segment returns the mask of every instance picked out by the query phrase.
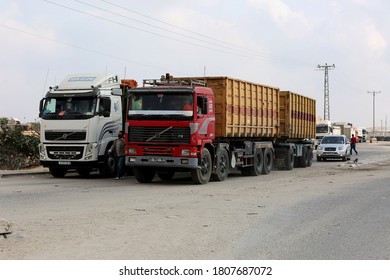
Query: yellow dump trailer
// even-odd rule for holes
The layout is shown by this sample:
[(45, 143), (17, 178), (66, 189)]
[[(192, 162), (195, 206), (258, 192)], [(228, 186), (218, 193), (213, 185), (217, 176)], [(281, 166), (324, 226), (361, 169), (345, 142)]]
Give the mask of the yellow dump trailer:
[(204, 79), (209, 87), (213, 90), (215, 98), (216, 132), (216, 137), (263, 137), (270, 138), (275, 137), (278, 133), (278, 125), (279, 89), (272, 87), (227, 77), (206, 77)]
[(316, 104), (315, 100), (289, 91), (281, 91), (279, 94), (280, 105), (279, 106), (279, 121), (280, 123), (279, 136), (292, 139), (315, 139), (316, 109)]
[(214, 91), (215, 101), (216, 137), (232, 137), (274, 139), (280, 138), (297, 139), (308, 139), (315, 138), (315, 114), (316, 107), (315, 100), (289, 91), (280, 91), (278, 88), (250, 82), (228, 77), (205, 77), (201, 78), (192, 78), (205, 81), (208, 87)]

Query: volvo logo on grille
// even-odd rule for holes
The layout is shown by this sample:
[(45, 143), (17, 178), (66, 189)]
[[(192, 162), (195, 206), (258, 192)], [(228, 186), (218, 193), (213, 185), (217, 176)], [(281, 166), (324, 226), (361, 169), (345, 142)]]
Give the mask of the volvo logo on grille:
[(67, 132), (66, 134), (65, 132), (62, 136), (63, 139), (66, 140), (68, 136)]

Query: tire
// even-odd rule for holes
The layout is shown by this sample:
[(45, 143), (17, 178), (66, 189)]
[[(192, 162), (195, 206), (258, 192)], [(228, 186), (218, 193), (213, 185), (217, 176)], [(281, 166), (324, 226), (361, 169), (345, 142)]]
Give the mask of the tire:
[(99, 173), (104, 177), (113, 177), (115, 174), (115, 167), (116, 169), (115, 159), (112, 157), (108, 155), (108, 149), (105, 154), (104, 166), (99, 167)]
[(218, 181), (223, 181), (227, 178), (229, 171), (230, 166), (229, 161), (229, 157), (228, 153), (226, 149), (222, 148), (218, 154), (217, 156), (216, 163), (216, 172), (211, 175), (213, 180)]
[(314, 154), (313, 156), (313, 150), (310, 146), (308, 149), (308, 165), (307, 165), (308, 167), (312, 166)]
[(264, 160), (263, 156), (262, 149), (256, 149), (254, 155), (253, 164), (254, 165), (250, 167), (250, 175), (253, 176), (258, 176), (262, 174), (263, 170)]
[(211, 177), (212, 165), (212, 161), (211, 156), (209, 151), (205, 148), (203, 150), (201, 158), (198, 161), (198, 168), (191, 171), (191, 175), (193, 180), (195, 184), (204, 184), (208, 183)]
[(287, 151), (285, 159), (285, 169), (288, 170), (292, 170), (294, 167), (294, 156), (293, 149), (289, 148)]
[(140, 183), (150, 183), (154, 178), (155, 174), (155, 170), (149, 168), (141, 167), (134, 167), (133, 169), (136, 180)]
[(157, 173), (158, 177), (162, 180), (164, 181), (168, 181), (172, 179), (174, 177), (175, 173), (174, 171), (170, 171), (168, 172), (163, 172)]
[(66, 175), (67, 171), (67, 169), (53, 167), (49, 167), (49, 170), (52, 176), (58, 178), (62, 178)]
[(308, 149), (307, 147), (303, 147), (302, 154), (302, 155), (299, 159), (299, 167), (300, 167), (304, 168), (308, 166), (308, 160), (309, 154)]
[(92, 168), (80, 168), (78, 169), (77, 170), (78, 174), (83, 177), (88, 177), (92, 170)]
[(264, 162), (263, 165), (262, 174), (269, 174), (273, 168), (274, 157), (273, 150), (270, 148), (265, 148), (263, 155)]

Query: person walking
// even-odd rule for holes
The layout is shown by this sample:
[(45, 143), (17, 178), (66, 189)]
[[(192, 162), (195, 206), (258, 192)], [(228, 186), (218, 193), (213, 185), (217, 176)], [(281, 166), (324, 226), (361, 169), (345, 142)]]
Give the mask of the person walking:
[(113, 156), (115, 160), (116, 170), (116, 175), (115, 179), (117, 180), (124, 175), (125, 163), (125, 148), (124, 135), (123, 131), (119, 131), (118, 136), (118, 137), (114, 142), (112, 146), (109, 151), (109, 154)]
[(354, 135), (353, 133), (350, 141), (351, 142), (350, 147), (351, 145), (350, 153), (352, 156), (352, 151), (355, 151), (356, 155), (358, 155), (358, 153), (356, 149), (356, 145), (357, 141), (356, 137)]

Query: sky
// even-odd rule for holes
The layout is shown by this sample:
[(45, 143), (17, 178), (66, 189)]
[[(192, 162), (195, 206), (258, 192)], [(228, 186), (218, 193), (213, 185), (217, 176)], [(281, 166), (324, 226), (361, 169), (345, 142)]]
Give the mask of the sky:
[(122, 78), (135, 79), (142, 85), (142, 79), (159, 78), (162, 74), (170, 73), (174, 76), (227, 76), (295, 92), (316, 99), (318, 117), (324, 118), (324, 69), (317, 66), (336, 65), (329, 69), (329, 96), (330, 118), (331, 122), (350, 122), (356, 127), (372, 128), (375, 108), (375, 126), (377, 130), (389, 130), (390, 124), (390, 27), (390, 1), (382, 0), (239, 0), (200, 0), (194, 1), (172, 0), (161, 1), (155, 0), (136, 1), (116, 0), (11, 0), (0, 0), (0, 31), (1, 41), (0, 64), (0, 117), (15, 117), (23, 122), (38, 121), (38, 105), (50, 86), (58, 85), (66, 75), (74, 73), (116, 73)]

